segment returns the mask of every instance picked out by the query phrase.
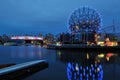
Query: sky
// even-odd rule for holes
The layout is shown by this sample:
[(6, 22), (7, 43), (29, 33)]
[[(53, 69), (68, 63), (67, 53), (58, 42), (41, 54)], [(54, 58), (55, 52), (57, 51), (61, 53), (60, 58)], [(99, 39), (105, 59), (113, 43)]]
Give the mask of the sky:
[[(116, 25), (120, 24), (120, 1), (118, 0), (0, 0), (0, 34), (16, 34), (20, 35), (29, 34), (37, 34), (41, 33), (45, 34), (51, 32), (49, 33), (57, 34), (61, 32), (65, 32), (68, 31), (68, 26), (67, 28), (68, 23), (69, 15), (75, 10), (81, 7), (86, 6), (94, 8), (101, 14), (103, 26), (101, 27), (105, 27), (111, 25), (112, 25), (113, 19), (114, 19)], [(118, 30), (120, 29), (115, 29)], [(117, 27), (119, 27), (118, 25)]]

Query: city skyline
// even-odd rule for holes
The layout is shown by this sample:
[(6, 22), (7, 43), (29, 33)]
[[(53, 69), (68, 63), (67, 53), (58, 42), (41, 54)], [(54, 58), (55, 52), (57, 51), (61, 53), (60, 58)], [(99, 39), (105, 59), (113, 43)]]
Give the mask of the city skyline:
[(120, 1), (116, 0), (112, 1), (112, 0), (107, 1), (101, 0), (63, 0), (42, 0), (5, 0), (1, 0), (0, 3), (0, 34), (34, 34), (43, 33), (43, 34), (51, 32), (50, 33), (56, 34), (58, 33), (67, 31), (67, 24), (70, 14), (75, 10), (83, 6), (86, 6), (94, 8), (100, 13), (102, 18), (103, 24), (103, 26), (107, 26), (112, 25), (113, 18), (114, 19), (116, 24), (120, 24), (120, 15), (119, 17), (120, 11), (118, 7), (120, 7), (119, 3)]

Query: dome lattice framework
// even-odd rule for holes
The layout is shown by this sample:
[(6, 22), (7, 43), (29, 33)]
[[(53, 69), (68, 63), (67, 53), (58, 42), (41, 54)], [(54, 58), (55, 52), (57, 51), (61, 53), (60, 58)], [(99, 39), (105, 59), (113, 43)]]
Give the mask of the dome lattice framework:
[(77, 33), (83, 31), (81, 30), (90, 31), (96, 31), (96, 32), (100, 29), (102, 21), (101, 20), (100, 14), (94, 9), (87, 7), (83, 7), (78, 9), (74, 11), (73, 11), (69, 18), (68, 22), (69, 28), (72, 33), (74, 32)]

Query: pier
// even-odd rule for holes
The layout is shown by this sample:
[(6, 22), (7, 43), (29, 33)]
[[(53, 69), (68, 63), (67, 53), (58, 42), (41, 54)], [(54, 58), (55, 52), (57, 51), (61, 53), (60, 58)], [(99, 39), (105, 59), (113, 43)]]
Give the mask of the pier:
[(53, 49), (64, 50), (74, 50), (87, 51), (118, 51), (120, 48), (120, 46), (106, 46), (92, 45), (93, 46), (87, 45), (73, 44), (64, 44), (60, 46), (55, 45), (51, 44), (49, 45), (47, 45), (48, 50), (49, 49)]
[(48, 63), (44, 60), (35, 60), (37, 61), (32, 61), (19, 64), (13, 65), (8, 67), (2, 68), (0, 70), (0, 80), (20, 80), (25, 78), (35, 73), (36, 72), (37, 72), (44, 69), (48, 67)]

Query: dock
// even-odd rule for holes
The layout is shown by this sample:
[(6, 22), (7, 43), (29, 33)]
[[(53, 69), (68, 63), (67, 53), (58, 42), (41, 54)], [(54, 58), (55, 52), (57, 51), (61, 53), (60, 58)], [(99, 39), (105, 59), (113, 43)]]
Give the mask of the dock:
[(0, 80), (20, 80), (25, 78), (35, 73), (44, 69), (48, 67), (48, 62), (44, 60), (34, 60), (36, 61), (32, 61), (23, 63), (10, 66), (3, 68), (0, 69)]
[(88, 51), (116, 51), (120, 50), (120, 46), (106, 46), (92, 45), (87, 45), (73, 44), (64, 44), (60, 46), (52, 44), (50, 44), (46, 46), (48, 47), (46, 48), (50, 49), (63, 50), (75, 50)]

